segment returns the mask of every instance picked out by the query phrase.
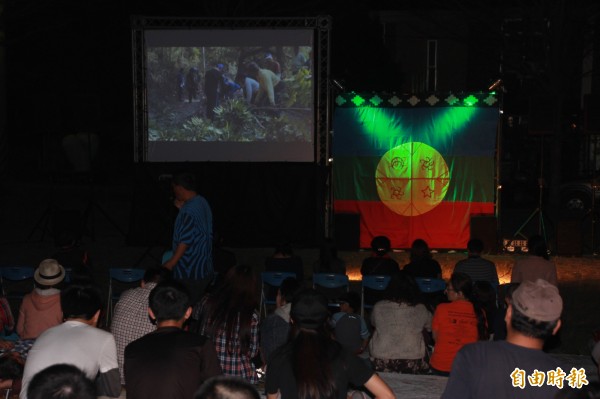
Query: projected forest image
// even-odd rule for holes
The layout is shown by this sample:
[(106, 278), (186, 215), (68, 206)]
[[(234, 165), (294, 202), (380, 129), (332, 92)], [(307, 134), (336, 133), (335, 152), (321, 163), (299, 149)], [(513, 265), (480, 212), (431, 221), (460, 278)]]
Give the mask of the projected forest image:
[(187, 141), (284, 142), (311, 142), (313, 135), (313, 106), (314, 98), (312, 64), (312, 49), (308, 46), (275, 46), (271, 47), (149, 47), (147, 53), (147, 71), (146, 76), (148, 115), (148, 141)]

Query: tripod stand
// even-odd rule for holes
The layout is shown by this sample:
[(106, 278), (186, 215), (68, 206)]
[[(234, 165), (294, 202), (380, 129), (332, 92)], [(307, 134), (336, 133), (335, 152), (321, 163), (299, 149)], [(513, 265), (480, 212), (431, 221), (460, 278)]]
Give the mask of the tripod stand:
[(544, 166), (544, 134), (541, 134), (540, 145), (540, 173), (538, 179), (538, 186), (539, 192), (537, 208), (532, 211), (532, 212), (523, 223), (516, 231), (513, 235), (515, 237), (519, 236), (527, 239), (528, 237), (522, 232), (537, 215), (538, 219), (537, 233), (543, 237), (545, 242), (547, 239), (547, 234), (544, 220), (543, 203), (544, 177), (543, 178)]

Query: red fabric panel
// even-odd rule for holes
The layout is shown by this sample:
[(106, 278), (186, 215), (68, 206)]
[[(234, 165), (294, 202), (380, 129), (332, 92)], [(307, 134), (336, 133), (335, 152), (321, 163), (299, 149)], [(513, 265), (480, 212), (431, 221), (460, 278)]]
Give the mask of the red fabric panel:
[(470, 232), (470, 215), (494, 214), (494, 203), (466, 202), (443, 202), (432, 210), (422, 215), (414, 217), (402, 216), (393, 212), (380, 201), (335, 200), (334, 205), (334, 213), (356, 213), (361, 215), (360, 222), (360, 247), (365, 248), (370, 248), (370, 243), (373, 237), (383, 235), (389, 237), (394, 248), (409, 248), (414, 240), (418, 238), (424, 239), (431, 248), (466, 248)]

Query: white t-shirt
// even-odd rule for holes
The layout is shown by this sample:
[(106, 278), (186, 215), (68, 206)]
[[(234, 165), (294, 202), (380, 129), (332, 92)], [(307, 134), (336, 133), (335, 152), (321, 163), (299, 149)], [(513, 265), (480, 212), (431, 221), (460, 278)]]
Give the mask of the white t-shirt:
[(103, 374), (114, 370), (116, 374), (116, 386), (111, 388), (120, 389), (116, 348), (114, 337), (108, 332), (77, 321), (68, 321), (47, 330), (38, 337), (28, 354), (22, 381), (21, 399), (25, 399), (29, 383), (36, 373), (50, 366), (58, 364), (71, 364), (82, 370), (93, 382), (99, 374)]

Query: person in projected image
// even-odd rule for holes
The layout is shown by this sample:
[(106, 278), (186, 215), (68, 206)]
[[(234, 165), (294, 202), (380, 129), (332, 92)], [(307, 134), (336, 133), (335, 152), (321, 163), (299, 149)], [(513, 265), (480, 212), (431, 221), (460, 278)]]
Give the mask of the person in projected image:
[(258, 90), (256, 95), (255, 104), (260, 105), (264, 102), (264, 98), (267, 97), (269, 105), (276, 106), (275, 97), (275, 89), (281, 82), (281, 80), (272, 70), (260, 68), (254, 61), (248, 64), (247, 68), (249, 76), (255, 79), (259, 84)]
[(281, 67), (279, 63), (274, 59), (272, 54), (270, 53), (266, 53), (263, 62), (263, 66), (264, 68), (272, 71), (276, 75), (280, 78), (281, 78)]
[(214, 110), (219, 104), (219, 93), (223, 92), (224, 86), (223, 74), (224, 70), (224, 64), (218, 63), (206, 72), (205, 76), (204, 87), (206, 98), (206, 117), (213, 121), (215, 116)]
[(188, 94), (188, 100), (190, 104), (193, 100), (197, 98), (199, 86), (199, 72), (197, 67), (191, 67), (185, 79), (184, 85), (187, 90)]

